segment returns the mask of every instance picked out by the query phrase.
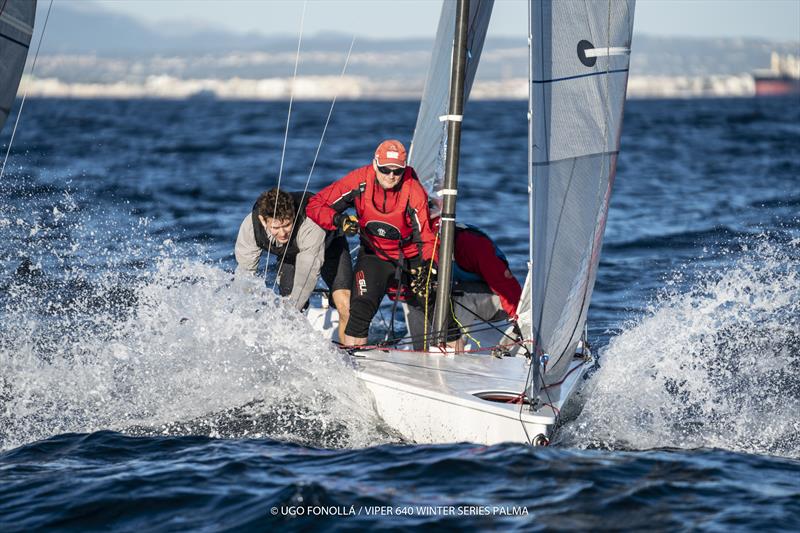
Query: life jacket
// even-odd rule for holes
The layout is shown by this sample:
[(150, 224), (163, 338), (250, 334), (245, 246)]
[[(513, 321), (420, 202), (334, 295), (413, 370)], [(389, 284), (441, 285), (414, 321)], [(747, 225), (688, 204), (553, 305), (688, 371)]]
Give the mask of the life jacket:
[(254, 229), (254, 233), (257, 245), (263, 250), (267, 250), (272, 254), (279, 258), (283, 258), (285, 264), (294, 264), (296, 257), (299, 252), (299, 247), (296, 241), (296, 236), (298, 229), (306, 218), (306, 205), (309, 199), (315, 193), (290, 192), (296, 211), (295, 217), (296, 221), (293, 225), (289, 240), (286, 245), (278, 246), (274, 243), (271, 244), (267, 231), (260, 222), (255, 203), (252, 212), (252, 220)]
[[(487, 234), (477, 227), (472, 225), (461, 223), (456, 223), (456, 233), (466, 231), (483, 237), (489, 240), (492, 244), (496, 256), (502, 260), (508, 268), (509, 264), (506, 256), (495, 243)], [(458, 282), (485, 282), (479, 274), (467, 271), (461, 268), (454, 259), (453, 264), (453, 281)]]
[(399, 288), (396, 280), (390, 280), (389, 284), (387, 285), (386, 294), (390, 301), (409, 302), (413, 296), (413, 294), (410, 289), (410, 288), (403, 284)]
[[(374, 176), (367, 179), (363, 192), (356, 203), (358, 215), (362, 244), (366, 244), (368, 250), (383, 258), (398, 260), (402, 257), (413, 257), (422, 253), (419, 231), (415, 226), (416, 216), (415, 211), (409, 206), (413, 181), (415, 177), (412, 169), (407, 166), (394, 207), (391, 211), (384, 213), (375, 205), (375, 191), (380, 186)], [(412, 243), (417, 245), (412, 247)]]

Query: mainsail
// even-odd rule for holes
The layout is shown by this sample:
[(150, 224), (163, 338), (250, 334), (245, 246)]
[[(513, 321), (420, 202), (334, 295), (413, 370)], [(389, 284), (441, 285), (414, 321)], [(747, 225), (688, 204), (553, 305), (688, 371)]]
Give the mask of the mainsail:
[[(529, 148), (531, 199), (531, 271), (524, 290), (521, 317), (531, 332), (538, 355), (547, 355), (542, 364), (544, 383), (553, 383), (563, 378), (582, 334), (595, 280), (611, 191), (615, 175), (628, 75), (635, 0), (612, 0), (584, 2), (538, 0), (530, 4), (530, 30), (531, 36), (530, 89), (531, 113)], [(538, 395), (542, 380), (534, 379), (532, 394)]]
[(36, 0), (3, 0), (0, 4), (0, 129), (2, 128), (10, 113), (11, 106), (15, 98), (27, 56), (29, 46), (32, 35), (36, 6)]
[[(447, 123), (439, 119), (447, 113), (449, 97), (450, 69), (455, 28), (453, 23), (456, 11), (456, 2), (444, 0), (431, 60), (413, 137), (409, 158), (409, 162), (415, 169), (420, 179), (430, 193), (439, 190), (443, 177), (447, 140), (446, 135)], [(469, 6), (469, 18), (467, 38), (468, 55), (465, 76), (464, 100), (468, 98), (478, 65), (493, 5), (495, 0), (472, 0)]]

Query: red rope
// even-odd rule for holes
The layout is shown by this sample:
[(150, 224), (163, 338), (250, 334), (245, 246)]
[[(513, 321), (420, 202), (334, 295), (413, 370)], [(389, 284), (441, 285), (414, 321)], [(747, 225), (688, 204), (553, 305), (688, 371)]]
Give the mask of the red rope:
[[(441, 355), (457, 354), (474, 353), (478, 353), (486, 351), (491, 351), (498, 348), (508, 348), (534, 342), (529, 340), (524, 340), (522, 341), (518, 341), (508, 345), (504, 345), (500, 344), (487, 347), (483, 347), (467, 350), (462, 350), (454, 352), (442, 352)], [(346, 350), (355, 350), (359, 351), (364, 350), (388, 350), (390, 347), (379, 345), (368, 345), (350, 346), (340, 345), (339, 348)], [(399, 351), (413, 353), (436, 354), (436, 351), (418, 350), (396, 350)]]

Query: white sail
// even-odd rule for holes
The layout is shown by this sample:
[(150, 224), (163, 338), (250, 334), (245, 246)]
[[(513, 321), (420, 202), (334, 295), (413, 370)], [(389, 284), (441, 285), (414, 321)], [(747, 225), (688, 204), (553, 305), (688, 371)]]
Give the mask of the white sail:
[[(447, 123), (439, 119), (447, 113), (449, 98), (450, 69), (455, 26), (456, 1), (444, 0), (431, 60), (410, 150), (409, 164), (413, 166), (423, 184), (429, 192), (438, 191), (443, 178), (447, 138), (446, 132)], [(479, 61), (490, 18), (494, 0), (474, 0), (470, 3), (467, 42), (468, 55), (465, 76), (464, 98), (467, 102)]]
[(32, 35), (36, 6), (36, 0), (4, 0), (0, 5), (0, 129), (2, 128), (10, 113), (11, 106), (15, 98), (27, 56), (28, 50)]
[[(531, 332), (538, 354), (548, 354), (543, 381), (550, 384), (563, 378), (582, 334), (595, 280), (618, 153), (628, 75), (635, 0), (595, 0), (588, 2), (540, 0), (531, 3), (530, 130), (531, 224), (531, 267), (521, 308), (529, 310), (522, 317)], [(540, 382), (534, 385), (534, 394), (539, 388)]]

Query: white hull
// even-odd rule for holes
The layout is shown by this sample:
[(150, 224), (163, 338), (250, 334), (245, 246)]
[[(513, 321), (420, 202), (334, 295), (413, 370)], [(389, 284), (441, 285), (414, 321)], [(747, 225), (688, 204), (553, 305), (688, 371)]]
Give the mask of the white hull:
[(332, 341), (339, 342), (338, 334), (339, 318), (338, 312), (335, 307), (328, 305), (327, 299), (324, 299), (322, 307), (312, 306), (306, 310), (306, 315), (309, 322), (315, 330), (321, 333), (326, 338)]
[(488, 355), (423, 353), (404, 351), (384, 351), (370, 350), (355, 357), (359, 377), (373, 394), (377, 411), (386, 423), (408, 440), (419, 443), (449, 443), (466, 441), (493, 445), (501, 442), (546, 443), (556, 421), (556, 411), (561, 409), (589, 366), (589, 360), (575, 359), (570, 373), (560, 386), (547, 389), (554, 406), (544, 406), (532, 413), (529, 406), (507, 401), (492, 401), (481, 397), (517, 398), (525, 388), (528, 366), (526, 357), (512, 357), (496, 358)]
[[(489, 445), (503, 442), (546, 443), (556, 422), (556, 412), (561, 410), (591, 364), (591, 358), (575, 358), (563, 383), (547, 389), (548, 404), (531, 413), (529, 406), (511, 402), (525, 390), (529, 367), (527, 358), (520, 356), (498, 358), (487, 354), (459, 354), (425, 353), (402, 350), (369, 350), (352, 356), (358, 376), (372, 393), (377, 412), (386, 423), (406, 439), (418, 443), (476, 442)], [(338, 316), (334, 308), (313, 308), (308, 309), (308, 318), (316, 329), (335, 339)], [(483, 341), (490, 346), (498, 341), (488, 342), (492, 331), (482, 332)], [(508, 398), (508, 401), (493, 401), (481, 397)]]

